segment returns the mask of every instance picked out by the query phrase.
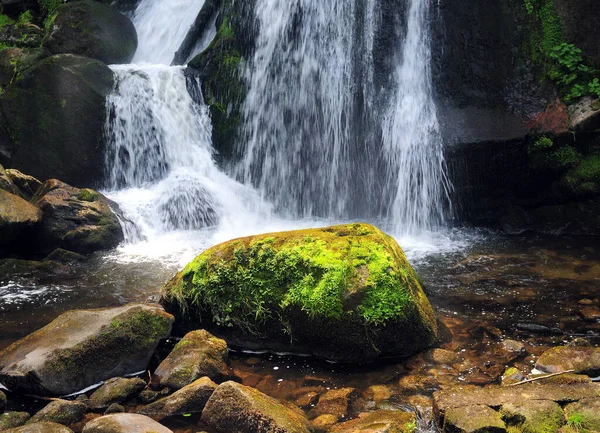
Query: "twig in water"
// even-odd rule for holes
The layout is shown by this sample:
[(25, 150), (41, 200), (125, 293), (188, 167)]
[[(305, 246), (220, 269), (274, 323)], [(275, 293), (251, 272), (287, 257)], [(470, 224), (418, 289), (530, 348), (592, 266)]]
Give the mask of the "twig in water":
[(576, 370), (567, 370), (565, 371), (559, 372), (533, 378), (524, 380), (519, 382), (507, 385), (508, 386), (514, 386), (536, 381), (552, 377), (569, 373), (572, 373)]

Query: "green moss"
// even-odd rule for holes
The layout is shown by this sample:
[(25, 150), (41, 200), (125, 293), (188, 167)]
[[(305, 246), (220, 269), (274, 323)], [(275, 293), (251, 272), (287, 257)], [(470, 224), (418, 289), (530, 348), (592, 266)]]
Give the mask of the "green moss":
[(19, 16), (18, 23), (22, 25), (25, 24), (27, 24), (31, 22), (33, 18), (31, 13), (32, 12), (28, 10), (24, 12)]
[(578, 152), (573, 147), (569, 146), (564, 146), (549, 154), (549, 157), (554, 165), (561, 169), (568, 169), (573, 167), (577, 165), (582, 159), (582, 155)]
[[(77, 197), (80, 200), (89, 202), (93, 202), (97, 200), (99, 196), (96, 192), (90, 189), (81, 189), (81, 190)], [(99, 222), (99, 225), (107, 225), (105, 224), (100, 224)]]
[(530, 151), (534, 151), (545, 150), (553, 147), (554, 144), (551, 138), (547, 137), (544, 136), (539, 138), (535, 140), (530, 150)]
[(15, 23), (11, 18), (4, 14), (0, 13), (0, 28), (7, 26), (7, 25), (11, 25)]
[(563, 182), (572, 192), (578, 196), (585, 196), (600, 193), (600, 154), (594, 154), (587, 157), (574, 169), (569, 172), (565, 177)]
[[(414, 311), (415, 291), (420, 291), (418, 279), (395, 241), (371, 226), (357, 224), (350, 226), (337, 226), (330, 231), (319, 229), (287, 232), (241, 239), (211, 248), (191, 262), (168, 288), (167, 295), (185, 308), (189, 300), (196, 307), (209, 311), (217, 324), (224, 326), (240, 326), (247, 329), (255, 321), (263, 322), (288, 310), (300, 309), (310, 317), (340, 318), (344, 315), (360, 317), (364, 323), (384, 324), (390, 320), (402, 318)], [(357, 288), (362, 289), (357, 296)]]

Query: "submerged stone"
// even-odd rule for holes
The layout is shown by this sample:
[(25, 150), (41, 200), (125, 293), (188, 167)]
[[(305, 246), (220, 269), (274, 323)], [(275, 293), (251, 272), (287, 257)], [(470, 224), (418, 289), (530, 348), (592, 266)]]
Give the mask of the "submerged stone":
[(338, 361), (370, 361), (382, 356), (407, 356), (430, 346), (436, 339), (437, 325), (432, 308), (421, 287), (418, 277), (395, 240), (371, 225), (357, 223), (324, 228), (265, 234), (233, 240), (216, 246), (201, 254), (162, 289), (162, 303), (180, 319), (177, 324), (186, 329), (204, 327), (227, 340), (229, 344), (242, 348), (300, 352)]
[(75, 310), (63, 314), (46, 326), (16, 342), (0, 352), (0, 381), (13, 391), (39, 395), (66, 395), (88, 387), (117, 375), (131, 374), (146, 369), (150, 359), (160, 339), (168, 337), (170, 333), (173, 317), (157, 305), (147, 304), (130, 304), (121, 307), (91, 310)]

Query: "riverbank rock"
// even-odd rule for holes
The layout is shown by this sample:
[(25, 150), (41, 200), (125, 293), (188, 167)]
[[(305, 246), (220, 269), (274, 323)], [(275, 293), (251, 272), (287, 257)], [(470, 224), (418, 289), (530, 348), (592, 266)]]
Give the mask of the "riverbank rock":
[(51, 402), (33, 416), (28, 423), (51, 422), (66, 425), (74, 423), (82, 419), (87, 409), (87, 405), (81, 402), (75, 401), (61, 400), (59, 399)]
[(234, 431), (240, 433), (310, 433), (310, 424), (301, 410), (286, 407), (278, 401), (252, 388), (230, 381), (219, 385), (210, 398), (202, 414), (201, 420), (219, 433), (229, 433)]
[(20, 246), (13, 243), (19, 243), (22, 237), (30, 233), (33, 228), (41, 223), (42, 219), (42, 212), (36, 207), (19, 196), (0, 189), (0, 255), (8, 250), (18, 250)]
[(4, 164), (40, 179), (58, 178), (69, 184), (77, 186), (92, 186), (101, 184), (104, 172), (104, 130), (106, 115), (106, 96), (113, 88), (113, 73), (103, 62), (69, 54), (62, 54), (45, 58), (21, 73), (5, 88), (0, 98), (0, 104), (3, 114), (0, 128), (8, 132), (11, 145), (9, 162)]
[(374, 412), (362, 414), (356, 419), (336, 425), (330, 430), (333, 433), (402, 433), (414, 433), (416, 426), (416, 419), (415, 414), (401, 411), (379, 410)]
[(394, 239), (369, 224), (349, 224), (332, 227), (267, 234), (237, 239), (216, 246), (201, 254), (162, 289), (162, 303), (179, 318), (178, 324), (187, 329), (204, 327), (227, 340), (230, 345), (250, 349), (263, 349), (309, 353), (327, 359), (342, 361), (370, 361), (382, 356), (407, 356), (430, 346), (436, 339), (437, 323), (431, 306), (422, 289), (417, 276)]
[(78, 189), (55, 179), (51, 179), (45, 182), (34, 198), (34, 203), (43, 213), (43, 220), (36, 241), (38, 252), (47, 254), (58, 248), (62, 248), (82, 254), (88, 254), (95, 251), (108, 249), (116, 247), (124, 238), (123, 232), (118, 218), (111, 208), (118, 209), (117, 205), (111, 202), (101, 194), (90, 189)]
[(5, 433), (73, 433), (72, 430), (60, 424), (49, 422), (39, 422), (41, 423), (29, 424), (24, 426), (11, 429), (5, 431)]
[(57, 8), (56, 15), (49, 34), (43, 44), (54, 54), (63, 54), (67, 53), (76, 54), (99, 60), (107, 64), (115, 64), (130, 63), (137, 48), (137, 33), (133, 24), (130, 19), (109, 6), (96, 1), (86, 0), (65, 4)]
[(596, 376), (600, 374), (600, 348), (588, 347), (566, 346), (558, 346), (545, 351), (538, 359), (536, 363), (536, 368), (547, 373), (553, 373), (571, 370), (575, 373), (584, 373), (592, 376)]
[(174, 393), (138, 410), (139, 414), (145, 415), (157, 420), (176, 415), (181, 415), (187, 413), (197, 413), (202, 412), (207, 402), (218, 385), (212, 381), (207, 377), (203, 377), (186, 386)]
[(229, 376), (227, 343), (204, 330), (197, 330), (189, 333), (177, 344), (169, 355), (162, 362), (153, 374), (162, 386), (177, 389), (181, 388), (204, 376), (218, 382), (225, 380)]
[(10, 429), (22, 426), (30, 419), (30, 414), (26, 412), (7, 412), (0, 415), (0, 431), (4, 431)]
[(149, 304), (129, 304), (121, 307), (92, 310), (75, 310), (63, 314), (49, 324), (17, 342), (0, 352), (0, 382), (12, 390), (37, 395), (63, 395), (75, 392), (113, 377), (145, 370), (152, 355), (160, 339), (168, 337), (174, 318), (157, 305)]
[(173, 433), (172, 431), (153, 420), (145, 416), (137, 414), (111, 414), (93, 420), (86, 424), (82, 433)]
[(89, 403), (89, 407), (92, 409), (101, 409), (106, 408), (115, 403), (122, 403), (131, 396), (136, 394), (141, 391), (146, 387), (146, 383), (144, 380), (137, 378), (112, 378), (107, 381), (90, 396)]

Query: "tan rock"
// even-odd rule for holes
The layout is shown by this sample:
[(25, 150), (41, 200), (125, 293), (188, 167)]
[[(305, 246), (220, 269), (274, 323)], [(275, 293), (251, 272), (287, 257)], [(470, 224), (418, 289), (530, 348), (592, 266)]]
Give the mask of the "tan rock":
[(315, 415), (331, 414), (341, 418), (348, 416), (353, 402), (359, 395), (358, 391), (354, 388), (343, 388), (339, 389), (334, 389), (328, 391), (320, 397), (318, 402), (312, 412)]
[(170, 430), (148, 417), (137, 414), (112, 414), (100, 417), (93, 420), (86, 424), (82, 433), (174, 433)]

